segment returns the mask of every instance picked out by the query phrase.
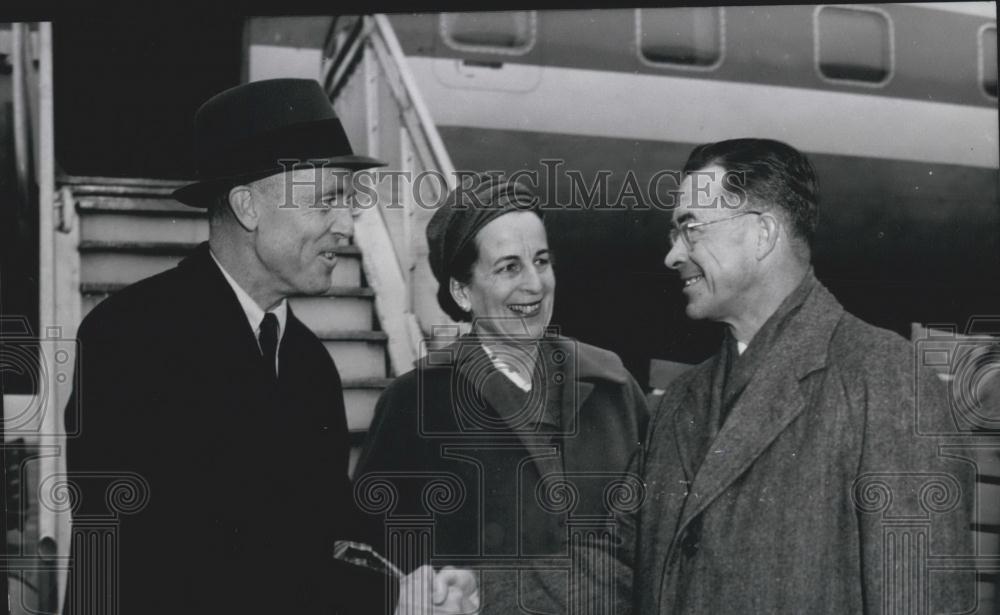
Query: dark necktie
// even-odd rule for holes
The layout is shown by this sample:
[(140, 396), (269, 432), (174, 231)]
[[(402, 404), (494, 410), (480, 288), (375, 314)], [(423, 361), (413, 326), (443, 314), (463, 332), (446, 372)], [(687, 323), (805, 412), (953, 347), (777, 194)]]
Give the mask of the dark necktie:
[(278, 341), (278, 319), (273, 313), (269, 312), (265, 314), (260, 326), (259, 342), (265, 364), (270, 374), (276, 378), (276, 353)]

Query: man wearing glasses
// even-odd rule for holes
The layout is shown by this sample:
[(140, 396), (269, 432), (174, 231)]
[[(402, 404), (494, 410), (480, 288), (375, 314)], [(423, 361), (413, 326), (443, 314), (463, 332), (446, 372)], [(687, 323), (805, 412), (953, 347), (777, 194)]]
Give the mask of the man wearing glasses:
[[(846, 312), (812, 272), (811, 247), (818, 220), (816, 177), (808, 159), (788, 145), (771, 140), (741, 139), (699, 146), (687, 161), (665, 263), (682, 278), (688, 317), (725, 323), (727, 331), (721, 352), (678, 378), (664, 394), (636, 467), (647, 485), (645, 505), (624, 524), (636, 552), (632, 606), (637, 613), (837, 613), (958, 611), (972, 606), (973, 578), (966, 573), (928, 571), (929, 557), (972, 555), (970, 524), (972, 476), (968, 466), (939, 454), (936, 441), (915, 434), (915, 357), (910, 343), (891, 332), (873, 327)], [(930, 394), (943, 421), (947, 415), (943, 389), (935, 381), (921, 382), (921, 402)]]

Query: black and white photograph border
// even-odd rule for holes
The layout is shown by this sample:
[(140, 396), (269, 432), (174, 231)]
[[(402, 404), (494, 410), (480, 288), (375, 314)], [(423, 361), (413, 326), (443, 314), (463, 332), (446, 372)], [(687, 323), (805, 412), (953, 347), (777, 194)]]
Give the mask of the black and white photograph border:
[[(739, 516), (773, 501), (782, 514), (761, 514), (762, 530), (780, 550), (807, 525), (761, 476), (767, 466), (775, 482), (803, 464), (787, 498), (838, 492), (860, 529), (880, 535), (879, 591), (885, 613), (931, 613), (945, 600), (956, 613), (1000, 614), (1000, 124), (998, 120), (996, 2), (953, 3), (579, 6), (431, 5), (274, 5), (246, 10), (215, 6), (66, 8), (13, 4), (0, 8), (0, 335), (7, 606), (10, 613), (133, 613), (125, 582), (144, 567), (164, 576), (156, 561), (126, 561), (129, 531), (161, 513), (242, 496), (241, 487), (155, 473), (141, 461), (68, 467), (66, 447), (116, 447), (87, 391), (88, 348), (79, 339), (80, 325), (101, 303), (195, 255), (215, 231), (217, 205), (191, 207), (178, 189), (231, 187), (227, 209), (269, 175), (318, 166), (343, 171), (345, 156), (366, 158), (326, 185), (286, 181), (281, 213), (306, 217), (350, 208), (352, 224), (321, 252), (330, 277), (318, 292), (294, 284), (281, 297), (332, 358), (333, 422), (324, 422), (353, 481), (359, 528), (323, 528), (351, 541), (349, 564), (376, 574), (377, 610), (427, 613), (418, 564), (474, 570), (474, 598), (465, 577), (442, 575), (444, 612), (489, 612), (497, 592), (510, 592), (519, 608), (579, 612), (713, 611), (704, 586), (771, 610), (770, 582), (747, 590), (744, 578), (701, 578), (690, 570), (738, 570), (737, 555), (710, 556), (737, 538), (711, 535), (720, 515)], [(891, 431), (857, 431), (858, 470), (836, 485), (812, 471), (787, 434), (807, 434), (808, 409), (750, 459), (732, 485), (716, 494), (685, 465), (684, 482), (668, 488), (657, 482), (656, 465), (670, 455), (662, 433), (689, 433), (671, 425), (689, 409), (679, 398), (705, 370), (750, 353), (714, 285), (735, 252), (710, 252), (711, 242), (790, 220), (759, 202), (781, 198), (782, 170), (767, 184), (727, 167), (717, 186), (711, 164), (693, 164), (695, 147), (735, 139), (775, 140), (804, 155), (816, 180), (789, 189), (812, 207), (806, 278), (830, 296), (847, 317), (865, 322), (838, 394), (814, 374), (799, 381), (828, 396), (811, 406), (845, 414), (836, 434), (852, 452), (855, 412), (895, 412)], [(314, 80), (329, 101), (329, 140), (347, 145), (331, 155), (288, 144), (320, 129), (230, 146), (230, 161), (272, 156), (274, 168), (211, 175), (204, 152), (213, 145), (195, 114), (223, 89), (277, 79)], [(185, 469), (232, 451), (223, 421), (186, 414), (183, 394), (136, 386), (127, 445), (100, 460), (168, 450)], [(550, 428), (547, 404), (584, 408), (606, 398), (625, 426), (590, 456), (572, 449), (592, 437), (584, 418)], [(521, 242), (541, 248), (501, 273), (476, 269), (487, 237), (508, 241), (518, 218)], [(135, 357), (118, 357), (104, 383), (175, 368), (176, 357), (143, 355), (144, 342), (122, 343)], [(484, 467), (510, 453), (508, 500), (497, 506), (485, 497), (498, 475)], [(751, 439), (726, 440), (751, 410), (737, 402), (709, 433), (719, 444)], [(617, 576), (645, 566), (644, 597), (618, 600)], [(508, 519), (551, 521), (565, 533), (564, 551), (540, 554), (549, 526), (523, 527)], [(718, 498), (693, 520), (659, 503), (672, 498)], [(779, 345), (748, 383), (784, 382), (773, 373), (792, 352)], [(615, 545), (594, 561), (571, 551), (575, 536)], [(951, 553), (948, 518), (967, 515), (970, 539)], [(851, 585), (839, 561), (824, 580), (790, 576), (809, 587)], [(907, 466), (908, 439), (933, 452), (931, 465)], [(660, 546), (646, 514), (684, 530)], [(746, 574), (767, 555), (759, 536), (747, 539)], [(73, 553), (88, 546), (89, 564), (70, 593)], [(457, 207), (441, 240), (428, 227), (445, 207)], [(468, 531), (482, 551), (472, 558), (448, 532)], [(220, 368), (237, 390), (260, 374)], [(188, 351), (212, 357), (218, 340), (208, 333)], [(504, 302), (524, 335), (491, 318)], [(497, 390), (522, 404), (494, 416)], [(776, 421), (784, 390), (775, 385), (767, 418)], [(410, 454), (453, 464), (399, 466)], [(268, 472), (287, 477), (306, 469), (274, 462)], [(440, 418), (454, 415), (474, 418), (473, 431)], [(627, 466), (624, 445), (634, 428), (636, 451)], [(179, 426), (166, 428), (153, 417), (169, 410)], [(872, 403), (882, 388), (899, 395), (883, 406)], [(273, 531), (295, 526), (291, 505)], [(158, 508), (186, 489), (191, 502)], [(275, 438), (299, 433), (278, 419)], [(702, 418), (720, 410), (706, 397)], [(287, 459), (310, 459), (304, 444)], [(640, 554), (621, 546), (638, 536)], [(739, 483), (762, 489), (752, 500)], [(92, 343), (90, 358), (111, 356)], [(231, 214), (250, 235), (254, 224)]]

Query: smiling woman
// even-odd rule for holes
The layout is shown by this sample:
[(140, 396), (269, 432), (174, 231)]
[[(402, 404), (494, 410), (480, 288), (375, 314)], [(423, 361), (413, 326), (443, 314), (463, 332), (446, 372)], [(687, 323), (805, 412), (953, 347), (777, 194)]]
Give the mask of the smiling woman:
[(464, 283), (453, 277), (448, 281), (449, 292), (461, 308), (471, 316), (479, 332), (496, 334), (515, 342), (534, 341), (541, 337), (551, 318), (555, 280), (545, 230), (541, 220), (534, 212), (516, 211), (496, 218), (485, 225), (471, 244), (476, 250), (477, 257), (470, 270), (462, 273)]
[[(625, 468), (645, 428), (647, 411), (641, 390), (616, 354), (560, 336), (549, 325), (554, 304), (555, 276), (544, 224), (536, 211), (537, 197), (523, 185), (495, 177), (483, 177), (469, 186), (459, 186), (434, 215), (427, 229), (431, 268), (440, 286), (437, 299), (451, 317), (472, 322), (472, 332), (449, 346), (429, 353), (416, 369), (398, 378), (381, 397), (358, 468), (356, 492), (364, 498), (365, 486), (387, 481), (396, 497), (391, 512), (362, 501), (362, 508), (373, 511), (368, 540), (382, 549), (406, 544), (423, 546), (386, 553), (404, 572), (448, 554), (449, 560), (481, 569), (482, 613), (510, 613), (525, 608), (546, 612), (566, 612), (571, 563), (586, 550), (569, 551), (582, 537), (573, 532), (572, 517), (607, 518), (606, 494), (626, 483)], [(435, 515), (441, 524), (432, 524), (430, 541), (391, 535), (394, 515)], [(436, 479), (453, 482), (453, 500), (442, 506), (424, 496)], [(545, 571), (531, 566), (540, 557), (547, 558)], [(607, 590), (613, 578), (594, 580)]]

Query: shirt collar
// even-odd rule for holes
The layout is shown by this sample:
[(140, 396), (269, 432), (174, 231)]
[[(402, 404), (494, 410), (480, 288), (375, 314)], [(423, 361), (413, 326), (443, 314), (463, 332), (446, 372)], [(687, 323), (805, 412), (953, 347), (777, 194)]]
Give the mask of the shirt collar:
[[(210, 254), (226, 280), (233, 290), (246, 316), (255, 337), (259, 336), (261, 323), (266, 313), (226, 270), (210, 250)], [(278, 321), (278, 337), (279, 345), (283, 336), (287, 319), (287, 299), (283, 299), (278, 305), (269, 311), (275, 315)]]
[[(769, 346), (772, 342), (783, 330), (782, 326), (792, 314), (798, 311), (805, 302), (817, 282), (813, 269), (810, 267), (796, 287), (791, 291), (762, 325), (750, 340), (738, 354), (742, 354), (748, 348), (754, 349), (764, 346)], [(726, 327), (727, 335), (740, 344), (732, 334), (732, 328)]]
[(526, 380), (522, 375), (512, 368), (492, 351), (487, 344), (481, 344), (481, 346), (495, 368), (509, 379), (520, 389), (525, 392), (530, 392), (532, 388), (532, 384), (530, 380)]

